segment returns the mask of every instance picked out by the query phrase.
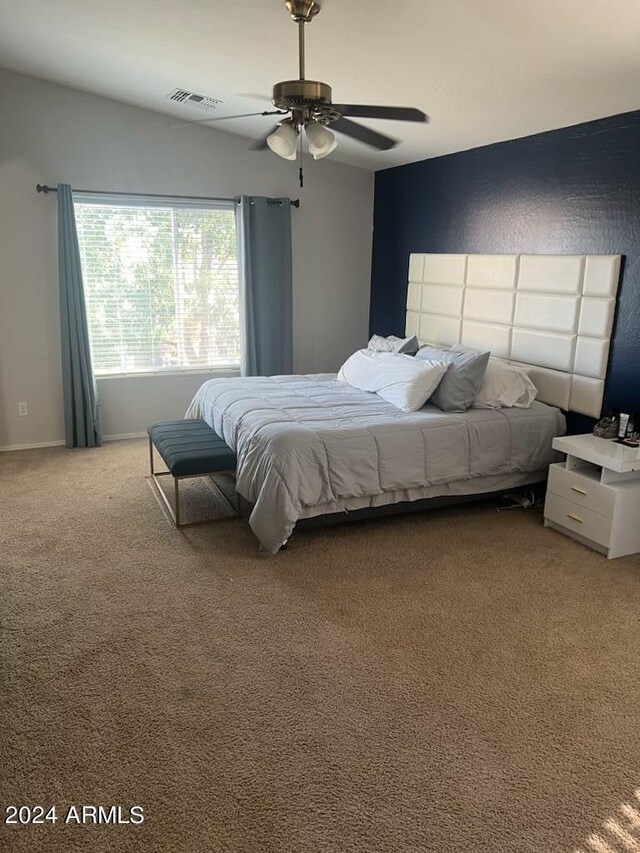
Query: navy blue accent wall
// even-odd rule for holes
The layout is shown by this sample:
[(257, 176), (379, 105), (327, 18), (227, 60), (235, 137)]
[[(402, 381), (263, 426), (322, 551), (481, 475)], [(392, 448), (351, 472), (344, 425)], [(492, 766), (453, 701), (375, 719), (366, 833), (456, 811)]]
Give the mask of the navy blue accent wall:
[(640, 412), (640, 110), (558, 130), (380, 171), (376, 175), (370, 333), (403, 334), (409, 257), (410, 252), (623, 254), (623, 271), (603, 409), (615, 408)]

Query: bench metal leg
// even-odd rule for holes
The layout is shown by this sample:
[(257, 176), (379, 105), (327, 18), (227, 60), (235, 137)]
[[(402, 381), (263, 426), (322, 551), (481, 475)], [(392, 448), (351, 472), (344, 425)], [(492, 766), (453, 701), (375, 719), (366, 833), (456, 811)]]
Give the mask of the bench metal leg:
[[(154, 490), (162, 502), (174, 524), (177, 528), (181, 528), (239, 517), (238, 509), (232, 504), (211, 477), (211, 485), (221, 501), (233, 514), (224, 518), (209, 518), (192, 521), (182, 521), (181, 504), (179, 485), (181, 480), (211, 475), (198, 475), (179, 477), (174, 477), (174, 505), (173, 507), (158, 479), (163, 476), (171, 476), (169, 471), (153, 472), (149, 479), (150, 483), (154, 486)], [(231, 472), (216, 472), (220, 473), (233, 473)]]
[[(160, 483), (159, 478), (163, 476), (171, 476), (171, 471), (156, 471), (154, 465), (154, 447), (150, 438), (149, 442), (150, 458), (150, 474), (149, 481), (155, 487), (155, 491), (162, 502), (177, 529), (226, 519), (212, 518), (186, 522), (181, 520), (180, 481), (186, 479), (192, 479), (206, 476), (210, 477), (210, 482), (219, 499), (231, 512), (234, 518), (240, 515), (239, 508), (234, 506), (228, 499), (214, 480), (210, 473), (177, 477), (174, 477), (174, 507), (172, 505)], [(219, 473), (234, 473), (232, 472), (215, 472)]]
[(180, 502), (179, 479), (174, 477), (174, 489), (175, 511), (175, 521), (176, 527), (181, 527), (180, 514)]
[[(236, 504), (238, 505), (234, 506), (224, 493), (211, 475), (210, 476), (210, 485), (216, 493), (218, 497), (227, 508), (233, 513), (234, 517), (240, 517), (239, 496), (238, 494)], [(217, 472), (220, 473), (235, 473), (233, 472)]]

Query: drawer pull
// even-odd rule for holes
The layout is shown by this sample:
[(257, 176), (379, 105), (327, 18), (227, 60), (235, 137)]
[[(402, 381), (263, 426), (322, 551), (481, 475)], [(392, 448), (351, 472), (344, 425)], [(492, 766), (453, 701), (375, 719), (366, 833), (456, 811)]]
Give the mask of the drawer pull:
[(582, 495), (587, 495), (587, 491), (578, 487), (572, 486), (571, 485), (571, 489), (576, 492)]
[(580, 523), (584, 523), (584, 519), (583, 519), (576, 515), (568, 512), (567, 517), (575, 521)]

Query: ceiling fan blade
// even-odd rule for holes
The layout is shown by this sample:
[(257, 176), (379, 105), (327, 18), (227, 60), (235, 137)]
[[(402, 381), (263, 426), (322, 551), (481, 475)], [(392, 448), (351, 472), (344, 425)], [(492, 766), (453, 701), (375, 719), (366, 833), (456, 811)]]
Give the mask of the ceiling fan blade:
[(258, 151), (268, 149), (267, 138), (280, 126), (277, 124), (269, 130), (262, 138), (250, 146), (250, 150), (254, 150)]
[(170, 126), (175, 127), (194, 125), (203, 125), (234, 119), (249, 117), (275, 115), (286, 115), (285, 112), (278, 110), (255, 112), (243, 114), (237, 114), (201, 120), (180, 122)]
[(342, 104), (332, 104), (332, 107), (344, 116), (377, 119), (387, 119), (401, 121), (420, 122), (424, 123), (429, 121), (429, 117), (423, 112), (415, 108), (405, 107), (385, 106)]
[(380, 150), (388, 150), (396, 146), (398, 142), (390, 137), (386, 136), (345, 118), (330, 122), (329, 128)]

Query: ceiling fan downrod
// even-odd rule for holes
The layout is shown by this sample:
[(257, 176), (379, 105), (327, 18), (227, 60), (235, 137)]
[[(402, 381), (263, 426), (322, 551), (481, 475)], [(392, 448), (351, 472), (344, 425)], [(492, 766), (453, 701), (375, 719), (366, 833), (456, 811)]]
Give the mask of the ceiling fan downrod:
[(292, 118), (297, 125), (305, 125), (311, 117), (314, 107), (331, 103), (332, 94), (331, 89), (326, 83), (306, 79), (305, 54), (305, 25), (311, 21), (320, 11), (320, 5), (314, 0), (285, 0), (285, 6), (298, 27), (299, 77), (295, 80), (282, 81), (274, 85), (272, 93), (272, 102), (281, 110), (290, 111), (294, 114)]
[(298, 35), (299, 57), (299, 80), (305, 80), (305, 35), (304, 30), (305, 24), (305, 20), (298, 20)]
[(305, 39), (304, 28), (305, 24), (311, 21), (320, 11), (320, 5), (314, 0), (285, 0), (285, 5), (292, 18), (298, 25), (299, 67), (299, 80), (305, 80)]

